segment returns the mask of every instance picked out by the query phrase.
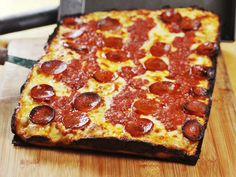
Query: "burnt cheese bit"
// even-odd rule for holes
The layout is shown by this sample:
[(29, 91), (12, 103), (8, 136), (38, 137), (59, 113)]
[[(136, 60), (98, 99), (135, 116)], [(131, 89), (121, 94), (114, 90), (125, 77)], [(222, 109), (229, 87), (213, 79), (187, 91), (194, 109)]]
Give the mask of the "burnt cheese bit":
[(174, 23), (172, 22), (176, 23), (179, 23), (182, 19), (182, 18), (181, 14), (176, 11), (172, 9), (168, 9), (170, 10), (167, 10), (163, 12), (162, 13), (160, 17), (163, 22), (168, 23)]
[(168, 69), (168, 66), (165, 62), (158, 58), (152, 58), (148, 59), (147, 61), (145, 61), (144, 65), (147, 70), (154, 71), (163, 71)]
[(40, 72), (41, 72), (48, 75), (55, 75), (59, 74), (63, 72), (67, 69), (67, 64), (62, 61), (58, 60), (50, 60), (52, 61), (47, 61), (41, 64), (40, 68)]
[(182, 128), (182, 130), (184, 137), (188, 138), (191, 141), (200, 141), (198, 140), (202, 139), (203, 135), (203, 126), (196, 120), (189, 120), (185, 122)]
[(154, 100), (145, 99), (141, 99), (141, 100), (136, 101), (133, 106), (133, 109), (136, 113), (145, 115), (154, 114), (157, 110), (159, 106), (157, 102)]
[(196, 19), (191, 19), (186, 17), (182, 19), (180, 23), (180, 28), (184, 31), (191, 31), (191, 30), (195, 31), (199, 29), (201, 25), (200, 21)]
[(205, 116), (206, 112), (207, 114), (207, 110), (208, 106), (204, 103), (196, 100), (192, 100), (194, 101), (191, 101), (187, 103), (183, 106), (185, 112), (188, 114), (194, 115), (202, 117)]
[(157, 82), (149, 86), (149, 91), (154, 94), (159, 95), (167, 94), (172, 92), (174, 91), (176, 86), (175, 83), (174, 83), (167, 81), (163, 81), (161, 82)]
[(197, 54), (202, 55), (212, 56), (216, 55), (219, 49), (219, 47), (217, 43), (213, 42), (206, 42), (198, 46), (198, 48), (196, 50)]
[(83, 113), (77, 113), (79, 114), (73, 113), (75, 114), (69, 114), (64, 117), (63, 116), (63, 120), (62, 122), (66, 129), (82, 129), (89, 125), (91, 121), (89, 117), (88, 118), (87, 114)]
[(96, 81), (103, 83), (105, 83), (113, 81), (115, 78), (114, 74), (113, 73), (113, 72), (101, 70), (99, 70), (95, 72), (94, 76), (93, 76)]
[(55, 97), (55, 92), (52, 86), (45, 84), (39, 84), (41, 85), (37, 85), (32, 88), (30, 92), (30, 95), (34, 100), (39, 101), (49, 101), (54, 95)]
[(120, 22), (119, 21), (119, 20), (109, 17), (105, 17), (107, 18), (102, 19), (97, 22), (97, 28), (103, 31), (113, 31), (119, 29), (121, 26)]
[(152, 121), (148, 119), (142, 119), (144, 118), (140, 119), (139, 117), (139, 119), (128, 121), (127, 122), (125, 125), (125, 129), (129, 134), (130, 132), (131, 136), (136, 137), (140, 137), (145, 135), (149, 133), (150, 133), (153, 128), (154, 125)]
[(74, 101), (74, 108), (79, 111), (85, 112), (89, 112), (89, 111), (94, 109), (98, 107), (102, 100), (100, 96), (96, 93), (92, 92), (86, 92), (84, 93), (83, 93), (77, 96)]
[(29, 117), (31, 122), (33, 122), (35, 124), (45, 125), (49, 123), (54, 119), (55, 115), (55, 110), (51, 107), (47, 105), (43, 105), (35, 107), (31, 110)]
[(168, 44), (161, 42), (155, 42), (151, 48), (150, 49), (150, 53), (154, 56), (159, 57), (169, 53), (171, 49), (171, 46)]

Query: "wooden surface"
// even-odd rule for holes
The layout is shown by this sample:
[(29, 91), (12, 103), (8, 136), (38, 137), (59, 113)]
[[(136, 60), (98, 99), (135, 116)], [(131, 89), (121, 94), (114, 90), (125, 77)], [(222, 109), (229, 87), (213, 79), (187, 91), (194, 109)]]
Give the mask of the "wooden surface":
[[(233, 79), (229, 79), (228, 72), (232, 74), (236, 73), (235, 66), (230, 66), (229, 61), (235, 62), (236, 57), (233, 53), (236, 48), (232, 49), (232, 44), (222, 44), (222, 53), (218, 59), (217, 79), (214, 91), (213, 102), (209, 123), (203, 143), (200, 159), (196, 166), (191, 166), (174, 163), (170, 163), (144, 159), (140, 158), (133, 158), (122, 156), (116, 156), (104, 154), (85, 153), (63, 150), (54, 150), (34, 148), (14, 147), (11, 142), (13, 136), (10, 129), (11, 116), (16, 105), (19, 94), (19, 88), (25, 80), (29, 70), (12, 64), (6, 63), (4, 67), (0, 67), (0, 161), (0, 177), (18, 177), (35, 176), (63, 177), (67, 176), (92, 177), (136, 177), (179, 176), (183, 177), (187, 176), (202, 177), (200, 176), (214, 177), (231, 177), (235, 176), (236, 160), (236, 105), (234, 92), (231, 83)], [(9, 50), (10, 54), (24, 57), (37, 59), (42, 54), (42, 47), (45, 41), (44, 39), (36, 40), (32, 40), (21, 40), (13, 41), (9, 46)], [(225, 63), (228, 63), (226, 68)]]

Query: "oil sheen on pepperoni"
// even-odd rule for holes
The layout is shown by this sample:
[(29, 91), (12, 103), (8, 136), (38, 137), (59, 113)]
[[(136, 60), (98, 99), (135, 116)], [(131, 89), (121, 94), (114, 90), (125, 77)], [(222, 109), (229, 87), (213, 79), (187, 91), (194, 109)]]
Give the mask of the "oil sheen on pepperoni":
[(64, 42), (63, 46), (72, 50), (73, 50), (78, 53), (82, 55), (85, 54), (89, 53), (89, 50), (87, 46), (85, 45), (78, 44), (70, 41), (69, 41), (65, 43)]
[(97, 28), (103, 31), (109, 31), (116, 30), (121, 27), (120, 23), (117, 19), (109, 18), (111, 17), (107, 17), (103, 19), (99, 21), (98, 20), (97, 27)]
[(154, 125), (152, 121), (148, 119), (135, 119), (137, 120), (130, 121), (125, 124), (125, 129), (129, 134), (130, 132), (131, 136), (135, 137), (139, 137), (143, 136), (147, 134), (152, 130)]
[(154, 71), (160, 71), (167, 70), (168, 68), (168, 66), (165, 62), (158, 58), (152, 58), (148, 59), (147, 61), (145, 61), (144, 65), (147, 70)]
[(115, 37), (108, 37), (110, 38), (106, 38), (104, 39), (105, 47), (113, 48), (117, 49), (121, 49), (123, 45), (122, 40), (121, 38)]
[(87, 112), (94, 109), (99, 106), (99, 105), (101, 102), (101, 98), (97, 93), (91, 92), (87, 92), (83, 93), (76, 97), (76, 99), (74, 101), (74, 108), (79, 111), (86, 112)]
[(59, 74), (63, 72), (67, 69), (67, 64), (62, 61), (58, 60), (50, 60), (52, 61), (47, 61), (43, 63), (42, 64), (40, 68), (40, 71), (44, 73), (44, 74), (51, 75), (55, 75)]
[(155, 56), (159, 57), (164, 55), (165, 54), (169, 53), (171, 48), (172, 47), (168, 44), (161, 42), (156, 42), (150, 49), (151, 54), (154, 56)]
[(35, 100), (38, 101), (47, 101), (51, 99), (55, 94), (55, 92), (52, 86), (45, 84), (40, 84), (42, 85), (37, 85), (32, 88), (30, 92), (31, 97)]
[(183, 18), (181, 21), (180, 26), (183, 31), (187, 31), (194, 30), (194, 31), (199, 29), (201, 25), (200, 21), (198, 20), (193, 20), (189, 18)]
[(211, 56), (215, 54), (216, 54), (216, 53), (218, 49), (219, 48), (217, 44), (213, 42), (207, 42), (205, 43), (204, 43), (197, 47), (199, 48), (195, 49), (197, 50), (197, 54), (202, 55), (206, 55)]
[(51, 122), (53, 119), (55, 115), (55, 113), (54, 109), (49, 106), (45, 105), (41, 105), (41, 106), (34, 107), (31, 111), (29, 116), (32, 123), (33, 122), (35, 124), (45, 125)]
[(82, 129), (86, 126), (91, 122), (88, 116), (86, 115), (88, 114), (83, 113), (79, 113), (77, 114), (70, 114), (64, 117), (63, 120), (63, 126), (64, 124), (65, 128), (70, 129)]
[(187, 114), (195, 115), (198, 116), (202, 117), (206, 114), (207, 110), (207, 105), (205, 103), (195, 100), (190, 102), (189, 102), (184, 105), (184, 109)]
[(191, 93), (195, 96), (207, 96), (208, 92), (208, 90), (204, 88), (200, 87), (194, 87), (191, 89)]
[(99, 82), (103, 83), (112, 82), (110, 81), (114, 80), (114, 74), (111, 72), (109, 71), (99, 70), (97, 71), (96, 71), (94, 75), (94, 79), (98, 81)]
[(196, 120), (190, 120), (186, 122), (185, 123), (182, 128), (183, 134), (185, 137), (192, 141), (199, 141), (203, 136), (203, 128), (201, 124)]
[(150, 92), (157, 95), (161, 95), (170, 93), (174, 91), (175, 89), (175, 84), (171, 82), (165, 81), (161, 81), (163, 82), (157, 82), (149, 86), (149, 88)]
[(119, 50), (115, 50), (117, 51), (107, 51), (105, 54), (106, 58), (111, 61), (116, 62), (123, 62), (127, 60), (128, 60), (128, 58), (126, 52)]
[(162, 13), (161, 16), (161, 20), (165, 22), (165, 23), (169, 23), (176, 22), (176, 23), (181, 21), (182, 18), (180, 14), (177, 12), (171, 9), (172, 10), (167, 10)]
[(158, 104), (155, 100), (143, 99), (136, 101), (133, 106), (133, 109), (136, 113), (145, 115), (154, 114), (157, 110), (159, 105)]

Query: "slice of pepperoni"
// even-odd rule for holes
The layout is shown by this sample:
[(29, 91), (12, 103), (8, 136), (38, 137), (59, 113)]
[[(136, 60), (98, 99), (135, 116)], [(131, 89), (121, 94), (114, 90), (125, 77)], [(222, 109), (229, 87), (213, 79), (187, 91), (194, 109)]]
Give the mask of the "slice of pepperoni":
[(110, 38), (106, 38), (104, 39), (105, 47), (113, 48), (117, 49), (121, 49), (123, 45), (122, 39), (117, 37), (108, 37)]
[(204, 43), (197, 47), (199, 48), (196, 49), (197, 53), (197, 54), (201, 55), (205, 55), (212, 56), (216, 54), (219, 48), (217, 44), (213, 42), (208, 42)]
[(133, 109), (136, 113), (145, 115), (154, 114), (157, 110), (159, 106), (157, 102), (154, 100), (142, 99), (137, 101), (136, 101), (133, 106)]
[(38, 101), (47, 101), (51, 99), (55, 94), (55, 92), (52, 86), (45, 84), (40, 84), (42, 85), (37, 85), (32, 88), (30, 92), (31, 97), (35, 100)]
[(96, 71), (94, 75), (94, 79), (98, 81), (98, 82), (105, 83), (110, 82), (114, 80), (114, 74), (111, 72), (109, 71), (100, 70)]
[(63, 43), (63, 46), (70, 49), (75, 51), (76, 52), (80, 54), (85, 54), (89, 53), (89, 50), (87, 46), (78, 44), (73, 42), (67, 41), (69, 42)]
[(196, 66), (192, 66), (190, 70), (190, 75), (194, 75), (192, 76), (199, 78), (204, 78), (213, 79), (215, 77), (215, 73), (214, 69), (207, 67), (206, 67), (199, 65), (194, 65)]
[(205, 116), (205, 115), (207, 111), (207, 105), (205, 103), (195, 100), (190, 102), (189, 102), (184, 105), (184, 109), (187, 114), (195, 115), (198, 116), (202, 117)]
[(131, 136), (135, 137), (139, 137), (143, 136), (147, 134), (152, 130), (154, 125), (152, 121), (148, 119), (138, 119), (136, 120), (127, 122), (125, 125), (125, 129), (129, 134), (130, 132)]
[(75, 109), (80, 111), (87, 112), (96, 108), (97, 107), (98, 107), (102, 100), (100, 96), (96, 93), (92, 92), (87, 92), (83, 93), (76, 97), (76, 98), (74, 102), (74, 107)]
[(34, 107), (31, 111), (29, 117), (30, 117), (30, 121), (34, 123), (34, 124), (38, 124), (45, 125), (51, 122), (53, 119), (55, 115), (55, 113), (54, 109), (49, 106), (45, 105), (41, 105), (41, 106)]
[(170, 52), (171, 46), (168, 44), (161, 42), (156, 42), (150, 49), (151, 54), (154, 56), (155, 56), (159, 57), (165, 55), (163, 54), (168, 54)]
[(98, 20), (97, 27), (97, 28), (103, 31), (108, 31), (112, 30), (111, 31), (119, 29), (121, 26), (120, 22), (116, 19), (110, 18), (111, 17), (107, 17), (103, 19), (99, 21)]
[(174, 83), (166, 81), (161, 81), (163, 82), (157, 82), (149, 86), (149, 88), (150, 92), (157, 95), (161, 95), (173, 92), (175, 89), (176, 85)]
[(123, 62), (127, 60), (128, 60), (128, 58), (126, 52), (119, 50), (115, 50), (117, 51), (109, 51), (105, 53), (106, 58), (111, 61), (116, 62)]
[(177, 12), (172, 9), (168, 10), (167, 10), (162, 13), (160, 17), (161, 17), (161, 20), (166, 23), (179, 22), (180, 22), (182, 18), (180, 14), (180, 13)]
[(188, 31), (193, 30), (195, 31), (199, 29), (201, 25), (200, 21), (195, 19), (196, 20), (193, 20), (189, 18), (183, 18), (181, 21), (180, 26), (183, 31)]
[(85, 28), (83, 28), (69, 32), (64, 33), (63, 36), (64, 37), (67, 39), (73, 39), (77, 38), (82, 35), (85, 31)]
[(67, 17), (63, 19), (63, 25), (68, 26), (72, 26), (76, 24), (77, 24), (76, 19), (77, 18), (71, 17)]
[(186, 122), (185, 123), (182, 128), (183, 134), (185, 137), (192, 141), (200, 141), (198, 140), (202, 139), (203, 135), (203, 128), (201, 124), (196, 120), (189, 120)]
[(207, 96), (208, 92), (208, 90), (204, 88), (200, 87), (193, 87), (190, 92), (195, 96)]
[(62, 61), (58, 60), (50, 60), (52, 61), (47, 61), (43, 63), (42, 64), (40, 68), (40, 71), (45, 74), (50, 75), (55, 75), (59, 74), (63, 72), (67, 69), (67, 64)]
[(148, 59), (147, 61), (145, 61), (144, 65), (147, 70), (154, 71), (163, 71), (168, 69), (168, 66), (165, 62), (158, 58), (152, 58)]
[(63, 119), (63, 125), (64, 125), (66, 129), (82, 129), (89, 125), (91, 121), (89, 117), (88, 118), (87, 114), (83, 113), (78, 113), (80, 114), (74, 114), (65, 116)]

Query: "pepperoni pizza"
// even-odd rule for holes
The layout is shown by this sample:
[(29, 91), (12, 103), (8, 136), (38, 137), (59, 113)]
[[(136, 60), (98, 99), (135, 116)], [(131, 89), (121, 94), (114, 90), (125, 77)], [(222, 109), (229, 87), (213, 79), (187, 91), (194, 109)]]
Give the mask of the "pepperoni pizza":
[(45, 50), (45, 54), (33, 68), (23, 88), (19, 102), (12, 120), (12, 129), (18, 140), (29, 144), (56, 147), (63, 147), (127, 153), (180, 162), (191, 164), (195, 164), (199, 156), (203, 137), (208, 120), (216, 68), (216, 60), (219, 49), (219, 17), (212, 12), (191, 8), (177, 8), (175, 9), (118, 11), (102, 12), (96, 12), (78, 17), (67, 17), (60, 23), (51, 37)]

